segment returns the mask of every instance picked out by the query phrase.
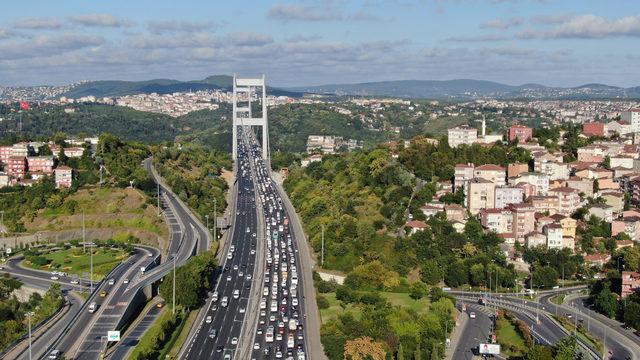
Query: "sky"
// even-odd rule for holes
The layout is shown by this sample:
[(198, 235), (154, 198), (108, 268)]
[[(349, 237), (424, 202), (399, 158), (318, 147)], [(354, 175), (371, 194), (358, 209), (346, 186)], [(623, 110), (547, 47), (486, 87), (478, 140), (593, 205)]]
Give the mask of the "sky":
[(496, 81), (513, 85), (536, 83), (551, 86), (576, 86), (588, 83), (602, 83), (623, 87), (640, 86), (640, 0), (329, 0), (276, 1), (266, 0), (224, 1), (216, 0), (63, 0), (23, 0), (4, 3), (0, 15), (0, 86), (31, 85), (60, 85), (82, 80), (147, 80), (157, 78), (193, 80), (216, 74), (237, 74), (243, 76), (265, 74), (268, 84), (281, 87), (393, 80), (443, 80), (464, 78)]

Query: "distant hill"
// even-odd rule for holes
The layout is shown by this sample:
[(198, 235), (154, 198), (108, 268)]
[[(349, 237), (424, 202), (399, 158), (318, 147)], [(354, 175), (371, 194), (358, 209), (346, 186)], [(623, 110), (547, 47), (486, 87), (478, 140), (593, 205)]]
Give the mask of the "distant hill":
[[(176, 92), (194, 91), (203, 90), (232, 90), (232, 76), (224, 75), (214, 75), (201, 80), (183, 81), (168, 79), (156, 79), (144, 81), (128, 81), (114, 80), (92, 81), (79, 84), (62, 95), (71, 98), (77, 98), (85, 96), (108, 97), (113, 97), (136, 94), (147, 93), (151, 93), (166, 94)], [(278, 96), (283, 95), (293, 97), (301, 97), (302, 93), (288, 91), (275, 88), (267, 87), (268, 94)]]
[(348, 84), (330, 84), (326, 85), (288, 88), (288, 90), (322, 94), (356, 96), (387, 96), (407, 98), (419, 98), (453, 100), (466, 100), (484, 98), (503, 98), (556, 99), (640, 98), (640, 87), (631, 88), (627, 89), (603, 84), (586, 84), (581, 86), (568, 88), (556, 87), (550, 87), (538, 84), (509, 85), (490, 81), (466, 79), (442, 80), (405, 80), (372, 82)]

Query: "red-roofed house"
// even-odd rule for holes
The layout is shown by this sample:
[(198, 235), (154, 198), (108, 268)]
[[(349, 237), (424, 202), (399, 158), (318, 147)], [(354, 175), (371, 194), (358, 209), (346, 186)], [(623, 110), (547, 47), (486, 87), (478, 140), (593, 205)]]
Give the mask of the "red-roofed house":
[(410, 220), (412, 221), (408, 221), (405, 225), (405, 227), (410, 229), (410, 234), (415, 234), (416, 232), (425, 230), (428, 226), (425, 222), (418, 220)]
[(622, 271), (622, 277), (621, 298), (625, 298), (637, 291), (640, 287), (640, 273), (631, 271)]
[(593, 136), (600, 136), (600, 137), (604, 136), (605, 129), (604, 128), (604, 123), (594, 122), (583, 123), (583, 129), (582, 133), (586, 136), (590, 137)]
[(510, 142), (514, 141), (517, 137), (519, 143), (522, 142), (522, 143), (526, 142), (532, 138), (533, 130), (529, 127), (521, 125), (514, 125), (509, 128), (508, 133), (508, 138)]
[(481, 178), (493, 182), (497, 186), (501, 186), (506, 184), (506, 169), (500, 166), (492, 164), (486, 164), (474, 168), (474, 178)]

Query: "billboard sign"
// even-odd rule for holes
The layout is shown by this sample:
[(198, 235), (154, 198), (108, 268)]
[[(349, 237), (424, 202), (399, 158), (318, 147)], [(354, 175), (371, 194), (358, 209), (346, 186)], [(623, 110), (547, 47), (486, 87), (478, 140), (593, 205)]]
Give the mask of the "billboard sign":
[(108, 341), (116, 341), (114, 342), (120, 341), (120, 331), (108, 331), (107, 337)]
[(499, 355), (500, 353), (500, 345), (498, 344), (490, 344), (483, 343), (479, 344), (479, 353), (482, 354), (486, 354)]

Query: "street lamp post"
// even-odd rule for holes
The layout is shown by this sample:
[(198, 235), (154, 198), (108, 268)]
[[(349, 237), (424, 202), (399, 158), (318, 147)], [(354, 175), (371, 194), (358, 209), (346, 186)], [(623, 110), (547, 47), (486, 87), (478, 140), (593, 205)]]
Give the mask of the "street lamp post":
[(173, 257), (173, 295), (173, 305), (172, 314), (175, 314), (175, 295), (176, 287), (175, 289), (176, 279), (176, 255), (174, 252)]
[(93, 293), (93, 244), (91, 244), (90, 247), (90, 293)]
[(217, 240), (217, 200), (218, 199), (214, 198), (214, 240)]
[(31, 318), (34, 314), (34, 312), (28, 312), (26, 315), (28, 319), (28, 336), (29, 342), (28, 340), (29, 350), (29, 360), (33, 359), (32, 358), (32, 348), (31, 329)]

